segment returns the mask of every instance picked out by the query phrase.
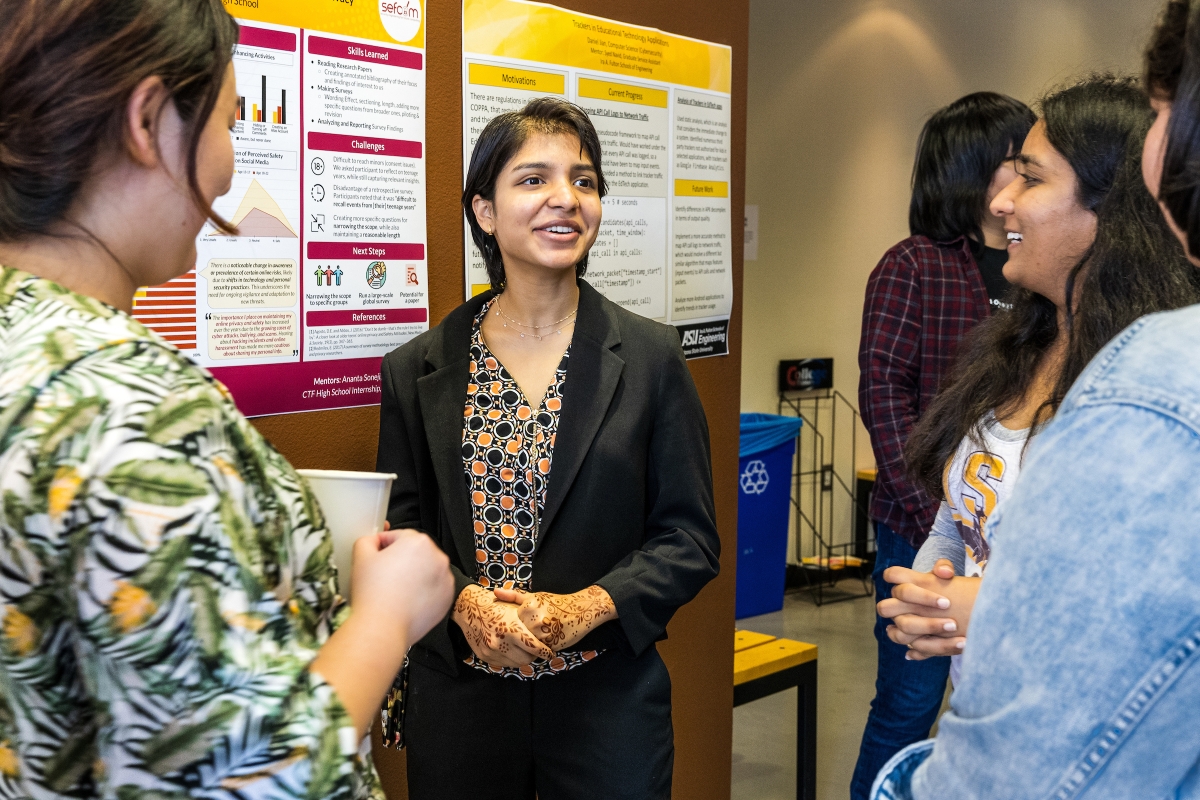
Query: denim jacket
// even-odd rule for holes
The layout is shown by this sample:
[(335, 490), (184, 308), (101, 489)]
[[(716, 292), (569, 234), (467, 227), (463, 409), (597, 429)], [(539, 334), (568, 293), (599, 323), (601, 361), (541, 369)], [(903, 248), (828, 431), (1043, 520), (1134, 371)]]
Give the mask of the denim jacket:
[(879, 774), (871, 796), (876, 800), (997, 798), (1019, 800), (1200, 798), (1200, 483), (1200, 305), (1140, 319), (1097, 356), (1071, 390), (1053, 421), (1033, 442), (1011, 496), (990, 523), (996, 544), (973, 611), (961, 677), (935, 739), (902, 750)]

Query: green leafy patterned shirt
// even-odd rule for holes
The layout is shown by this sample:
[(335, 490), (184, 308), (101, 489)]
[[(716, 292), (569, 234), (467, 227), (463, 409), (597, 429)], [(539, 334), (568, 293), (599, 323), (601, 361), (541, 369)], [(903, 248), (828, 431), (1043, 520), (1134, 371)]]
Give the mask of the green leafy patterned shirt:
[(347, 608), (338, 595), (330, 541), (319, 508), (295, 472), (240, 414), (221, 384), (126, 314), (13, 269), (0, 268), (0, 750), (0, 798), (100, 797), (127, 800), (325, 798), (383, 798), (376, 774), (335, 691), (308, 667)]

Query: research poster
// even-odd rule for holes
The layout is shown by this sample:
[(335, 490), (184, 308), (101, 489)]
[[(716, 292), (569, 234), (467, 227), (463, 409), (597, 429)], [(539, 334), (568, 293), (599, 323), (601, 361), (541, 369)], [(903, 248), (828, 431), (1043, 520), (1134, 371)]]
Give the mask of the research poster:
[[(603, 223), (589, 259), (586, 279), (609, 299), (636, 313), (677, 327), (688, 358), (728, 354), (728, 324), (733, 302), (730, 179), (730, 100), (732, 53), (729, 47), (522, 0), (463, 0), (464, 176), (478, 135), (495, 115), (518, 109), (536, 96), (556, 96), (575, 102), (588, 112), (599, 133), (609, 194), (603, 201)], [(465, 225), (467, 297), (489, 288), (481, 257)]]
[(231, 391), (242, 411), (249, 416), (378, 404), (381, 356), (428, 328), (425, 161), (425, 9), (422, 0), (357, 0), (353, 3), (304, 0), (224, 0), (242, 27), (233, 60), (239, 96), (234, 138), (236, 169), (231, 190), (214, 204), (214, 210), (238, 229), (230, 236), (208, 223), (198, 239), (196, 269), (168, 284), (139, 291), (133, 315), (218, 377)]

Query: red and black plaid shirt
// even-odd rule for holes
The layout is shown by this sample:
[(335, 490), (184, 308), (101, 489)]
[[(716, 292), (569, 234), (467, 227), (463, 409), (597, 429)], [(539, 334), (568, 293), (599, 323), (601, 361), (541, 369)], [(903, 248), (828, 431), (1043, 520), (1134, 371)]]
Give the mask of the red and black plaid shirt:
[(867, 285), (859, 359), (860, 372), (859, 405), (877, 463), (878, 474), (870, 510), (871, 518), (891, 528), (917, 548), (923, 543), (936, 515), (938, 502), (907, 478), (903, 457), (904, 444), (919, 417), (930, 404), (951, 364), (959, 342), (975, 324), (991, 312), (983, 280), (965, 237), (946, 243), (937, 243), (921, 235), (905, 239), (886, 253), (871, 275)]

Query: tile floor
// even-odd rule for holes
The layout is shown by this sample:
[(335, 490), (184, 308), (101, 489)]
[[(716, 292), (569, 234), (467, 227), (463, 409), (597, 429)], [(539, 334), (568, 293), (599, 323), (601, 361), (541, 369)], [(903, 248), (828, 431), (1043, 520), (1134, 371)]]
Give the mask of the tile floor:
[[(818, 677), (818, 731), (817, 800), (845, 800), (870, 702), (873, 696), (876, 665), (875, 643), (872, 633), (875, 606), (871, 597), (815, 606), (806, 592), (787, 594), (782, 611), (737, 621), (737, 628), (815, 643), (819, 646)], [(734, 709), (732, 800), (795, 800), (796, 690), (788, 690)], [(845, 581), (841, 586), (854, 591), (861, 585), (854, 581)]]

